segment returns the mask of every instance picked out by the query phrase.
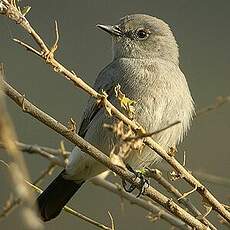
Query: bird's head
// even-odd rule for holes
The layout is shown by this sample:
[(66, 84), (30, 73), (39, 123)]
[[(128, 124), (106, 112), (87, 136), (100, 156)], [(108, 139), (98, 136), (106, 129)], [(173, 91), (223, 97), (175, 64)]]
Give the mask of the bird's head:
[(142, 14), (135, 14), (133, 15), (129, 15), (121, 18), (119, 23), (115, 25), (96, 25), (98, 27), (112, 35), (113, 47), (113, 53), (114, 59), (119, 58), (137, 58), (135, 59), (153, 58), (157, 57), (171, 61), (178, 64), (178, 48), (174, 37), (168, 25), (163, 21), (155, 17), (150, 16)]

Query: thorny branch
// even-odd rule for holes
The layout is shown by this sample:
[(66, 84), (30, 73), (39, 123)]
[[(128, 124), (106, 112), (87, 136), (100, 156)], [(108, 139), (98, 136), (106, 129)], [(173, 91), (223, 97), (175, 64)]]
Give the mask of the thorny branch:
[[(140, 132), (145, 133), (145, 130), (138, 124), (130, 120), (113, 106), (107, 99), (105, 96), (100, 94), (94, 90), (83, 81), (75, 74), (68, 70), (62, 65), (54, 58), (54, 53), (57, 48), (57, 42), (55, 42), (55, 45), (49, 50), (41, 38), (34, 30), (21, 12), (12, 4), (6, 0), (1, 0), (1, 13), (7, 16), (11, 19), (15, 21), (25, 29), (32, 37), (39, 47), (40, 47), (41, 51), (36, 51), (35, 53), (45, 60), (49, 64), (51, 65), (56, 72), (60, 73), (73, 83), (98, 100), (101, 100), (105, 107), (109, 109), (114, 116), (123, 121), (132, 128), (134, 132)], [(177, 172), (181, 174), (186, 181), (195, 188), (197, 188), (197, 190), (207, 201), (213, 208), (216, 211), (225, 219), (230, 222), (230, 214), (218, 200), (195, 178), (172, 156), (168, 154), (163, 148), (153, 141), (152, 137), (146, 137), (145, 144), (155, 151), (173, 167)], [(33, 48), (19, 41), (20, 44), (25, 46), (30, 51), (34, 52), (34, 50)], [(171, 207), (172, 203), (170, 200), (167, 204), (167, 207)], [(56, 33), (58, 39), (58, 31), (56, 25)], [(147, 188), (146, 195), (150, 196)]]
[[(7, 83), (3, 81), (4, 90), (7, 95), (23, 109), (23, 111), (31, 115), (57, 132), (75, 144), (85, 152), (91, 155), (92, 157), (100, 162), (117, 174), (123, 179), (129, 182), (139, 189), (143, 188), (142, 187), (142, 183), (135, 180), (133, 181), (134, 175), (128, 171), (115, 165), (111, 161), (109, 157), (108, 157), (99, 150), (90, 144), (75, 133), (72, 132), (66, 127), (59, 122), (58, 122), (47, 114), (40, 110), (35, 106), (28, 101), (23, 95), (19, 93), (14, 89)], [(145, 191), (146, 196), (147, 196), (163, 206), (164, 207), (189, 225), (198, 229), (209, 229), (205, 225), (184, 210), (170, 199), (160, 193), (152, 187), (148, 187)]]
[[(131, 203), (143, 208), (151, 213), (155, 215), (158, 213), (160, 213), (159, 217), (180, 229), (189, 229), (189, 227), (184, 224), (185, 223), (181, 221), (154, 204), (149, 201), (144, 201), (146, 200), (136, 198), (135, 196), (131, 194), (124, 191), (120, 185), (115, 185), (99, 176), (98, 177), (92, 178), (91, 181), (94, 185), (100, 186), (126, 199)], [(29, 145), (22, 143), (17, 142), (17, 144), (21, 151), (29, 153), (38, 154), (44, 157), (43, 150), (45, 149), (49, 154), (53, 154), (58, 157), (58, 155), (62, 155), (61, 154), (60, 150), (56, 149), (49, 148), (36, 145)], [(62, 163), (58, 164), (59, 166), (63, 167), (64, 163), (62, 158), (60, 156), (60, 163), (62, 160)], [(52, 158), (50, 158), (51, 164), (57, 164), (56, 161), (52, 161)], [(14, 203), (9, 207), (13, 208)], [(3, 147), (0, 142), (0, 147), (4, 148)], [(0, 217), (1, 219), (1, 215), (0, 213)], [(66, 153), (69, 154), (69, 152)]]
[[(204, 214), (201, 214), (197, 209), (186, 197), (182, 198), (183, 194), (175, 187), (164, 178), (160, 170), (147, 168), (144, 173), (147, 177), (155, 179), (158, 183), (162, 185), (167, 191), (172, 193), (177, 199), (180, 198), (179, 202), (180, 201), (193, 215), (198, 217), (202, 221), (208, 225), (212, 229), (217, 229), (211, 223), (206, 220)], [(55, 149), (37, 145), (30, 145), (20, 142), (15, 143), (21, 151), (31, 154), (38, 154), (46, 158), (46, 157), (43, 153), (44, 150), (48, 154), (55, 155), (55, 160), (51, 157), (49, 159), (52, 163), (57, 165), (63, 167), (65, 163), (63, 162), (62, 151), (59, 149)], [(144, 208), (141, 202), (140, 204), (138, 199), (132, 195), (123, 191), (121, 187), (117, 185), (117, 187), (111, 183), (99, 177), (91, 180), (92, 183), (105, 188), (106, 189), (116, 193), (117, 194), (128, 200), (132, 203)], [(219, 180), (221, 180), (221, 185), (225, 185), (225, 186), (229, 184), (229, 180), (225, 179), (212, 175), (206, 173), (205, 175), (201, 174), (202, 178), (207, 180), (212, 183), (218, 183)], [(154, 207), (150, 206), (147, 210), (156, 213), (160, 212), (164, 220), (164, 211), (157, 207), (153, 204)], [(65, 153), (67, 157), (71, 153), (67, 151)], [(0, 141), (0, 148), (4, 148), (4, 147)], [(148, 206), (149, 202), (144, 205), (144, 207)], [(230, 210), (228, 206), (224, 205), (228, 210)], [(200, 172), (192, 171), (196, 174)], [(167, 215), (165, 218), (167, 222)], [(177, 226), (175, 223), (172, 225)], [(58, 162), (56, 159), (59, 159)], [(215, 179), (218, 178), (218, 181)]]
[(156, 215), (160, 213), (160, 215), (158, 219), (162, 219), (166, 221), (176, 227), (180, 229), (190, 229), (187, 225), (180, 221), (179, 219), (175, 218), (171, 215), (159, 207), (155, 205), (151, 202), (150, 201), (146, 201), (143, 199), (139, 199), (137, 198), (133, 195), (124, 191), (123, 188), (122, 189), (120, 185), (115, 185), (112, 183), (99, 177), (96, 177), (92, 179), (92, 183), (99, 186), (104, 188), (126, 199), (132, 204), (134, 204), (145, 209), (151, 213), (152, 215)]
[(184, 197), (182, 193), (174, 186), (165, 179), (162, 174), (160, 170), (147, 168), (145, 174), (147, 177), (155, 179), (158, 183), (162, 185), (166, 190), (174, 195), (178, 200), (181, 203), (187, 208), (188, 208), (193, 215), (197, 217), (199, 216), (199, 219), (204, 222), (203, 223), (208, 225), (212, 230), (216, 229), (216, 227), (211, 224), (200, 212), (186, 197)]

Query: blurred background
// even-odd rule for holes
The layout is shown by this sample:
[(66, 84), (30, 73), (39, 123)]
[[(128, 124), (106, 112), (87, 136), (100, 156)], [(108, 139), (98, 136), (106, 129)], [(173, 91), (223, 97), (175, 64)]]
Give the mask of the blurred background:
[[(135, 13), (143, 13), (156, 16), (167, 22), (171, 27), (177, 40), (180, 50), (180, 65), (187, 78), (197, 109), (215, 103), (215, 98), (221, 95), (225, 96), (230, 95), (230, 13), (230, 1), (226, 0), (190, 0), (118, 0), (114, 1), (102, 0), (98, 1), (88, 0), (76, 1), (72, 0), (64, 1), (51, 0), (29, 1), (23, 0), (21, 4), (33, 7), (27, 17), (34, 27), (50, 46), (54, 40), (54, 20), (58, 21), (60, 32), (60, 38), (59, 49), (55, 56), (67, 67), (81, 76), (83, 80), (92, 85), (99, 71), (111, 61), (111, 42), (109, 36), (95, 27), (96, 23), (109, 24), (115, 23), (124, 15)], [(12, 23), (6, 18), (0, 16), (0, 60), (5, 66), (7, 80), (30, 100), (39, 107), (58, 120), (66, 124), (71, 117), (78, 122), (88, 97), (84, 92), (74, 86), (68, 81), (56, 74), (36, 56), (26, 51), (13, 42), (11, 38), (18, 38), (34, 45), (33, 41), (16, 25)], [(230, 152), (229, 148), (230, 128), (230, 104), (226, 104), (216, 110), (208, 113), (195, 119), (191, 130), (185, 140), (180, 146), (177, 158), (182, 161), (184, 151), (186, 154), (186, 167), (193, 171), (199, 170), (222, 177), (229, 178), (230, 174)], [(114, 219), (116, 228), (120, 230), (135, 229), (170, 229), (170, 225), (161, 220), (153, 223), (146, 219), (147, 212), (124, 201), (124, 211), (121, 207), (121, 199), (117, 196), (88, 182), (69, 203), (72, 207), (105, 224), (110, 225), (109, 217), (107, 212), (110, 211)], [(37, 144), (52, 147), (59, 147), (62, 137), (21, 111), (16, 105), (7, 98), (7, 105), (20, 141), (31, 144)], [(46, 229), (82, 229), (91, 230), (96, 228), (77, 218), (63, 212), (58, 218), (46, 224)], [(35, 179), (49, 163), (38, 155), (25, 155), (32, 179)], [(20, 218), (20, 206), (0, 223), (0, 229), (25, 229)], [(218, 185), (202, 180), (220, 201), (229, 204), (230, 196), (230, 185)], [(1, 183), (0, 196), (0, 207), (2, 208), (11, 191), (6, 169), (0, 165), (0, 179)], [(182, 181), (174, 183), (184, 191), (191, 189)], [(69, 151), (74, 146), (64, 139), (65, 146)], [(0, 149), (0, 158), (7, 160), (4, 151)], [(200, 196), (195, 194), (191, 196), (201, 204)], [(43, 184), (44, 188), (52, 178), (48, 178)], [(159, 188), (159, 184), (153, 183), (155, 187)], [(217, 229), (225, 229), (222, 225)]]

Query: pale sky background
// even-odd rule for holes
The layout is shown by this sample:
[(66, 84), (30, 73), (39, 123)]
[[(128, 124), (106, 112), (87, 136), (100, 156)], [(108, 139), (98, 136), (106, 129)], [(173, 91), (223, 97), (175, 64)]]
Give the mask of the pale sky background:
[[(109, 36), (95, 27), (96, 23), (109, 24), (115, 23), (124, 15), (135, 13), (143, 13), (155, 16), (164, 20), (170, 25), (177, 40), (180, 50), (180, 66), (186, 76), (196, 104), (197, 109), (214, 103), (216, 97), (221, 95), (225, 96), (230, 95), (230, 4), (230, 0), (142, 0), (119, 0), (115, 1), (107, 0), (94, 1), (90, 0), (78, 1), (70, 0), (66, 1), (50, 0), (29, 0), (21, 3), (33, 7), (27, 17), (34, 27), (47, 42), (51, 45), (54, 39), (54, 20), (58, 21), (60, 32), (60, 43), (57, 58), (69, 68), (74, 70), (88, 83), (92, 85), (98, 73), (111, 59), (111, 42)], [(55, 73), (36, 56), (27, 52), (12, 41), (11, 38), (16, 37), (33, 44), (32, 40), (16, 25), (1, 16), (0, 21), (0, 59), (5, 65), (7, 80), (30, 100), (52, 116), (66, 124), (70, 117), (78, 121), (88, 97), (85, 93)], [(182, 160), (182, 153), (186, 151), (187, 161), (187, 167), (192, 170), (201, 170), (205, 172), (228, 178), (230, 174), (230, 152), (229, 148), (230, 126), (230, 103), (195, 120), (191, 130), (179, 149), (178, 158)], [(92, 185), (88, 182), (70, 202), (72, 207), (105, 224), (109, 224), (109, 219), (107, 211), (111, 212), (118, 230), (137, 229), (170, 229), (169, 225), (162, 221), (151, 223), (146, 218), (147, 212), (125, 201), (125, 211), (121, 212), (120, 198), (103, 189)], [(8, 108), (13, 121), (20, 141), (31, 144), (38, 144), (53, 147), (57, 147), (62, 138), (44, 125), (35, 120), (28, 115), (22, 113), (17, 106), (7, 99)], [(82, 229), (91, 230), (96, 228), (79, 219), (64, 213), (46, 225), (46, 229), (54, 230), (69, 229)], [(48, 165), (47, 161), (36, 155), (26, 156), (32, 178), (36, 178), (42, 169)], [(20, 207), (0, 223), (0, 229), (24, 229), (19, 218)], [(221, 201), (229, 204), (230, 194), (229, 185), (221, 186), (205, 182), (207, 186)], [(10, 192), (6, 169), (0, 167), (1, 190), (0, 195), (0, 207), (2, 207)], [(183, 181), (179, 182), (186, 192), (189, 188)], [(73, 146), (65, 140), (66, 146), (70, 151)], [(200, 198), (197, 194), (192, 196), (200, 202)], [(5, 159), (4, 152), (0, 150), (1, 158)], [(49, 180), (44, 181), (43, 186), (47, 185)], [(158, 188), (158, 184), (153, 184)]]

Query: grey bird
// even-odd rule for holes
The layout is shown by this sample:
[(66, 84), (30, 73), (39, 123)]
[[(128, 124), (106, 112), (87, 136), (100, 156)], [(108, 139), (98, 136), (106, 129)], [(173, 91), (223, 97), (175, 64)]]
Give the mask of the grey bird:
[[(165, 127), (178, 121), (182, 122), (153, 136), (153, 139), (163, 147), (167, 152), (170, 147), (174, 147), (181, 141), (188, 130), (194, 113), (194, 103), (184, 75), (180, 69), (179, 64), (179, 55), (177, 43), (168, 25), (163, 21), (155, 17), (142, 14), (135, 14), (126, 16), (120, 19), (119, 23), (111, 26), (107, 25), (96, 25), (111, 35), (113, 56), (112, 62), (105, 67), (99, 74), (94, 85), (94, 89), (98, 91), (104, 90), (108, 95), (108, 99), (119, 109), (121, 109), (120, 103), (115, 95), (114, 88), (119, 84), (123, 93), (129, 98), (137, 102), (135, 105), (135, 119), (149, 132), (153, 132)], [(107, 170), (107, 168), (82, 151), (76, 146), (70, 156), (66, 168), (59, 175), (46, 189), (37, 199), (40, 215), (45, 222), (56, 217), (61, 211), (64, 206), (85, 181)], [(119, 140), (114, 133), (103, 127), (103, 124), (114, 124), (115, 120), (109, 116), (106, 110), (98, 105), (94, 98), (90, 98), (84, 112), (78, 134), (108, 155)], [(148, 166), (161, 159), (157, 153), (146, 147), (141, 151), (134, 151), (130, 152), (124, 163), (128, 164), (132, 168), (136, 170), (143, 167)]]

